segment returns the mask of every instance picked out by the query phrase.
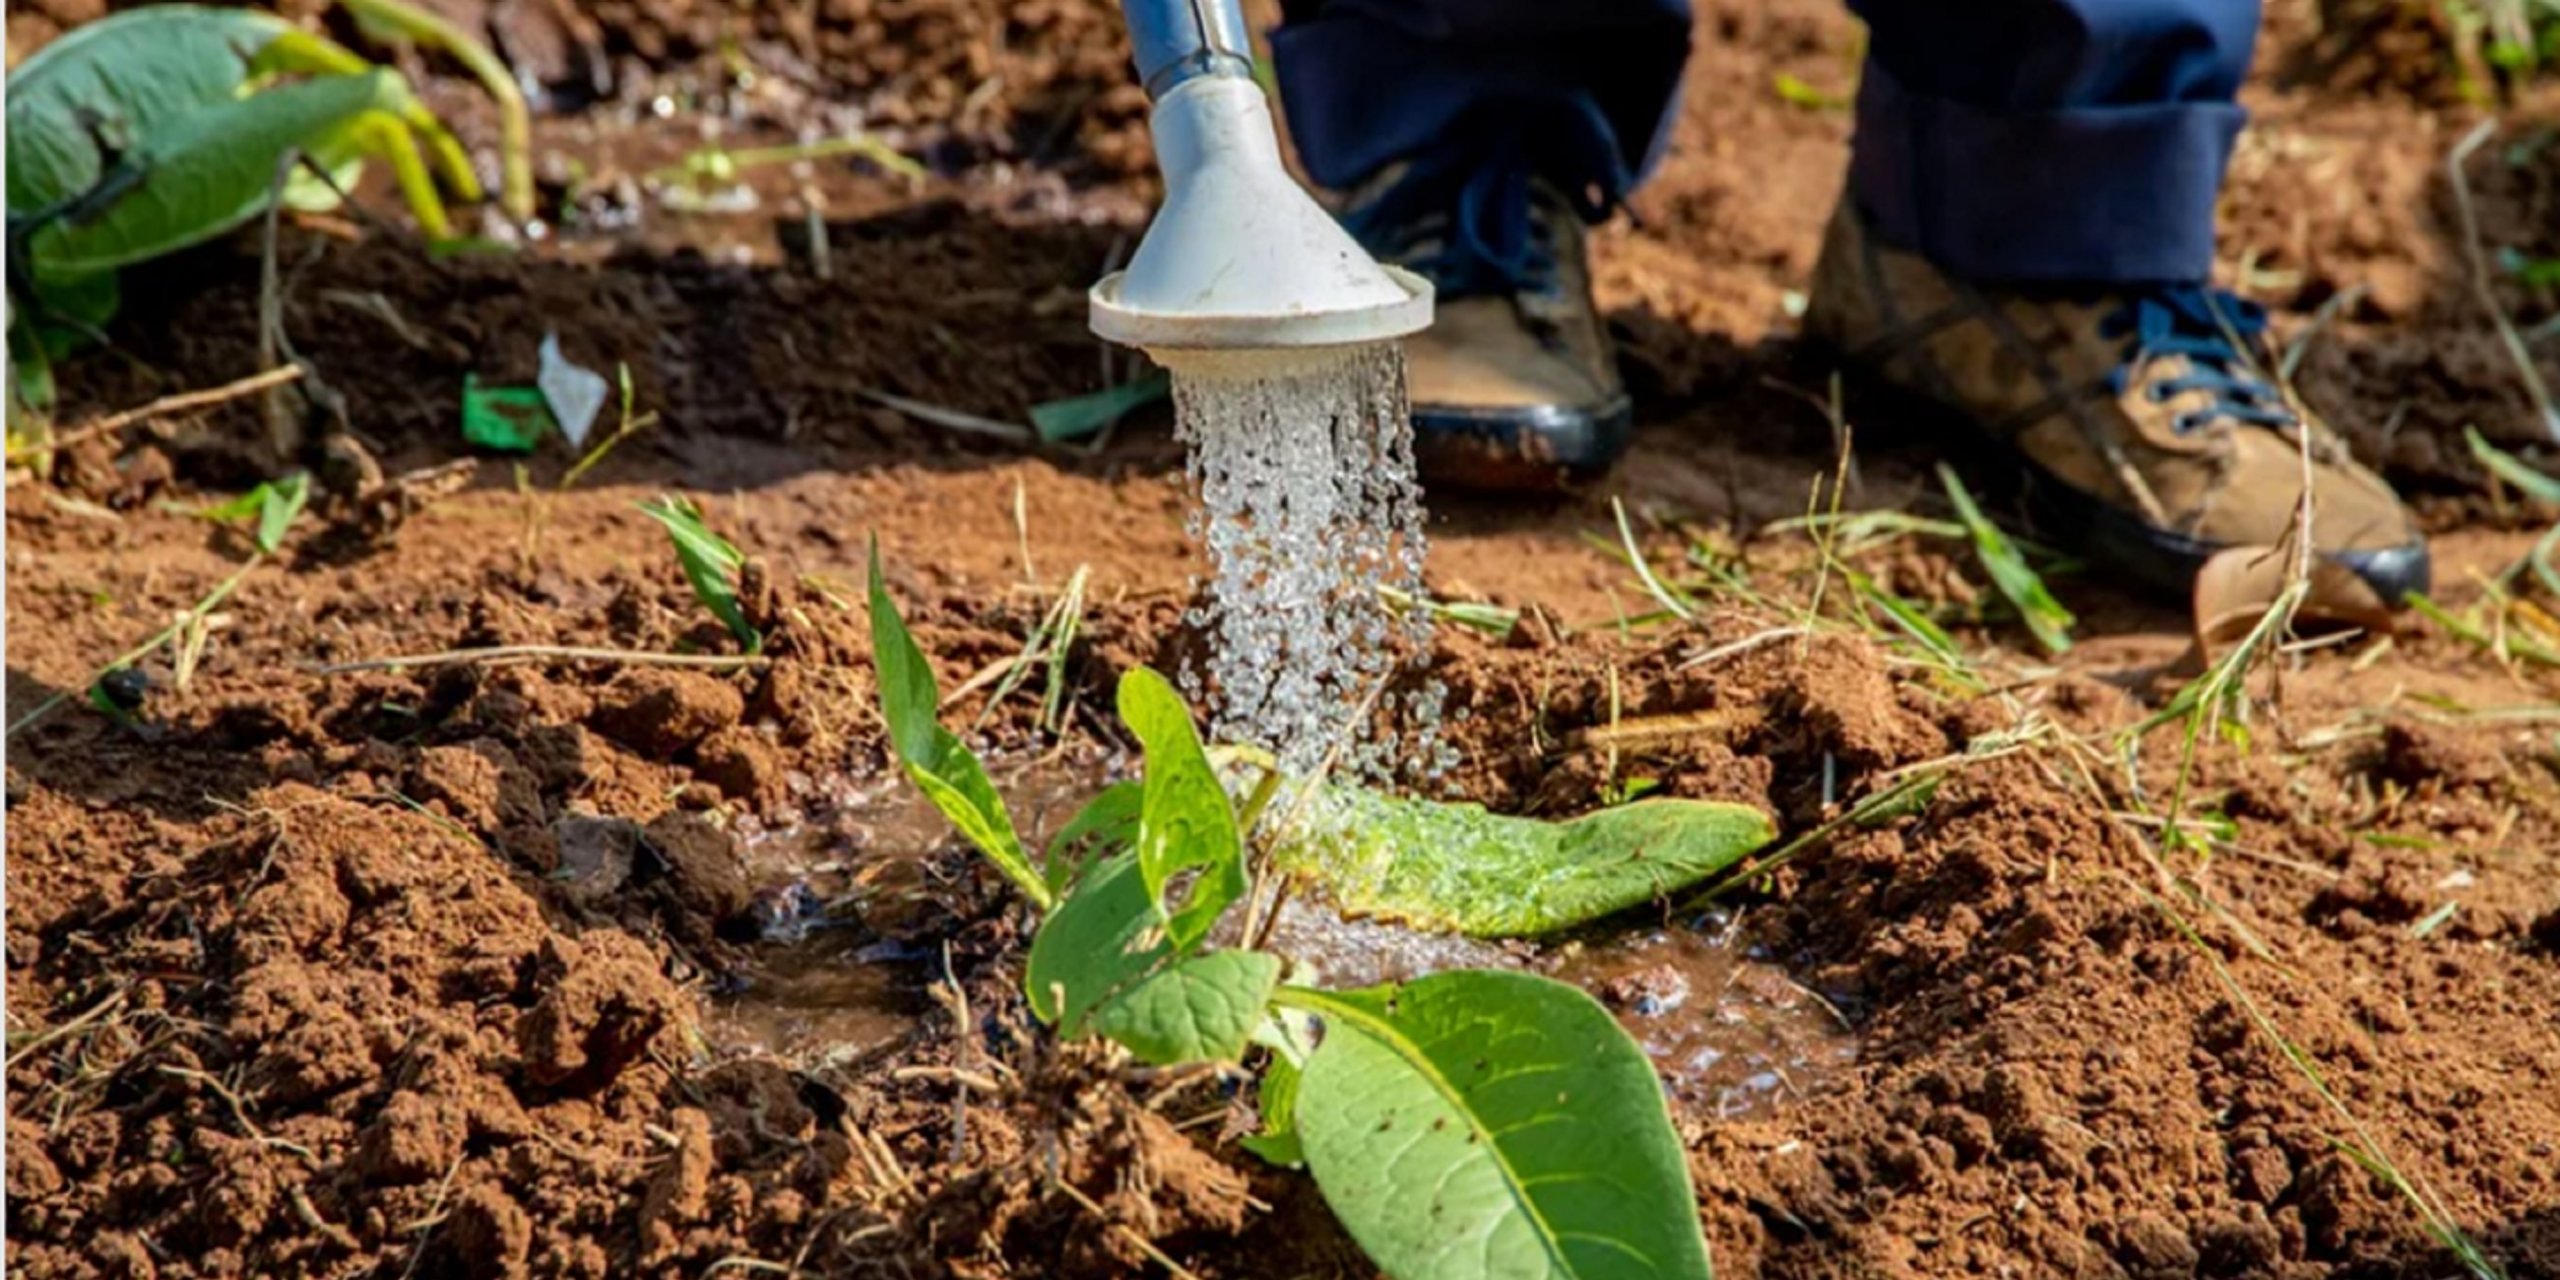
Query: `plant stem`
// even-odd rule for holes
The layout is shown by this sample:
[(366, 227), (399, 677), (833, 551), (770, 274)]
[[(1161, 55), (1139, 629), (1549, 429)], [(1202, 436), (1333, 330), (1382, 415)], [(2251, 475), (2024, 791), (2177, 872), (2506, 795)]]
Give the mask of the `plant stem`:
[(463, 63), (497, 102), (500, 111), (502, 179), (500, 205), (517, 223), (531, 222), (537, 209), (530, 160), (530, 119), (527, 104), (509, 69), (485, 46), (439, 16), (399, 0), (341, 0), (363, 24), (446, 51)]

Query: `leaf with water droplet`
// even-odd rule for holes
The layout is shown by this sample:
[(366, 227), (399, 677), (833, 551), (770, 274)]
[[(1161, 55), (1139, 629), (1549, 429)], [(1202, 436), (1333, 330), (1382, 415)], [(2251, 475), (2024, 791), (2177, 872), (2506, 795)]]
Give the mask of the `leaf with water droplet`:
[(1475, 804), (1432, 802), (1337, 785), (1318, 793), (1299, 829), (1273, 850), (1274, 866), (1316, 879), (1342, 910), (1426, 929), (1485, 937), (1532, 936), (1557, 931), (1671, 895), (1731, 867), (1775, 838), (1770, 817), (1748, 805), (1683, 799), (1650, 800), (1614, 807), (1560, 822), (1496, 815)]

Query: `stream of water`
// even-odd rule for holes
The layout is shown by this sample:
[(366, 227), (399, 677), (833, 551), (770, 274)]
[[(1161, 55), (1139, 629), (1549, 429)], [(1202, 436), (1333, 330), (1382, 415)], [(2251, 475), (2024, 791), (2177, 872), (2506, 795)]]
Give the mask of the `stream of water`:
[(1380, 695), (1394, 669), (1427, 654), (1431, 623), (1424, 610), (1392, 611), (1386, 592), (1419, 599), (1425, 546), (1400, 343), (1304, 350), (1158, 353), (1170, 369), (1177, 435), (1188, 447), (1188, 473), (1198, 498), (1191, 525), (1213, 568), (1189, 622), (1209, 639), (1205, 671), (1185, 671), (1186, 692), (1212, 709), (1212, 737), (1268, 749), (1291, 776), (1314, 776), (1328, 760), (1346, 777), (1421, 780), (1445, 771), (1447, 749), (1435, 734), (1442, 691), (1427, 684)]

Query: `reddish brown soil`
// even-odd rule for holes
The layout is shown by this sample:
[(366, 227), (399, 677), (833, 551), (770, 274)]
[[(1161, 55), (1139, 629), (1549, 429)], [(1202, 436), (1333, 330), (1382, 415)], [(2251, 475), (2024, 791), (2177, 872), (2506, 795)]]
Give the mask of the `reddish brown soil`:
[[(736, 836), (882, 768), (858, 575), (872, 533), (947, 690), (1015, 653), (1066, 575), (1089, 565), (1094, 607), (1071, 665), (1071, 739), (1108, 739), (1115, 673), (1178, 659), (1192, 551), (1172, 444), (1143, 416), (1100, 451), (1028, 454), (883, 407), (879, 391), (1006, 421), (1115, 367), (1082, 331), (1081, 288), (1133, 235), (1147, 193), (1109, 12), (1086, 0), (967, 5), (599, 6), (592, 33), (625, 104), (693, 84), (767, 141), (809, 92), (864, 106), (938, 171), (916, 188), (852, 163), (758, 177), (759, 213), (568, 233), (523, 255), (427, 260), (394, 232), (287, 231), (289, 336), (343, 403), (297, 456), (337, 485), (279, 559), (244, 580), (184, 687), (164, 655), (133, 723), (67, 707), (9, 741), (7, 1262), (34, 1276), (767, 1275), (1142, 1275), (1157, 1250), (1204, 1278), (1368, 1274), (1302, 1181), (1263, 1170), (1230, 1142), (1249, 1115), (1213, 1078), (1153, 1078), (1029, 1027), (1014, 993), (1023, 922), (1001, 885), (955, 848), (921, 870), (928, 892), (868, 918), (923, 1010), (911, 1034), (877, 1051), (798, 1065), (713, 1052), (698, 1032), (759, 906)], [(2250, 749), (2207, 742), (2186, 803), (2232, 822), (2221, 853), (2161, 857), (2146, 825), (2175, 788), (2177, 733), (2154, 733), (2129, 778), (2113, 741), (2178, 687), (2184, 620), (2083, 576), (2056, 580), (2085, 640), (2051, 667), (1997, 620), (1959, 632), (1995, 693), (1960, 696), (1861, 634), (1774, 635), (1818, 584), (1802, 539), (1755, 531), (1801, 508), (1834, 448), (1786, 314), (1837, 186), (1848, 122), (1772, 92), (1779, 71), (1836, 92), (1854, 75), (1852, 24), (1822, 0), (1707, 4), (1678, 149), (1600, 251), (1601, 290), (1636, 371), (1645, 429), (1609, 487), (1559, 502), (1435, 506), (1434, 589), (1533, 608), (1511, 642), (1445, 635), (1433, 665), (1463, 708), (1461, 791), (1515, 812), (1587, 810), (1612, 780), (1592, 728), (1662, 727), (1617, 752), (1618, 773), (1767, 807), (1796, 833), (1888, 777), (2029, 721), (2047, 726), (2035, 749), (1956, 770), (1924, 809), (1818, 847), (1738, 899), (1743, 935), (1843, 1007), (1865, 1040), (1851, 1079), (1748, 1122), (1682, 1113), (1707, 1230), (1725, 1276), (2447, 1276), (2460, 1269), (2417, 1213), (2341, 1150), (2369, 1142), (2515, 1278), (2560, 1276), (2560, 682), (2429, 628), (2290, 655), (2254, 682)], [(2458, 431), (2531, 437), (2518, 381), (2474, 297), (2442, 160), (2469, 116), (2301, 70), (2320, 35), (2304, 3), (2286, 3), (2227, 205), (2229, 271), (2300, 334), (2321, 302), (2361, 289), (2310, 341), (2302, 389), (2427, 510), (2448, 608), (2467, 609), (2537, 527), (2482, 484)], [(13, 722), (233, 573), (246, 545), (179, 510), (281, 466), (246, 402), (85, 445), (7, 490), (8, 713)], [(483, 465), (457, 492), (366, 488), (364, 456), (390, 475), (455, 459), (460, 379), (524, 380), (546, 329), (586, 363), (626, 362), (657, 423), (561, 494), (562, 457)], [(255, 237), (190, 254), (131, 290), (119, 345), (66, 371), (66, 422), (254, 371)], [(726, 653), (635, 501), (684, 490), (755, 559), (744, 596), (770, 660), (732, 672), (554, 662), (317, 674), (316, 665), (495, 643)], [(1664, 565), (1690, 533), (1738, 558), (1773, 605), (1721, 597), (1693, 624), (1615, 627), (1652, 606), (1624, 566), (1586, 544), (1619, 495)], [(2485, 242), (2560, 254), (2560, 146), (2533, 145), (2546, 94), (2473, 163)], [(701, 134), (598, 111), (542, 126), (588, 225)], [(1935, 506), (1924, 466), (1949, 442), (1855, 403), (1861, 506)], [(1896, 591), (1951, 605), (1991, 597), (1968, 557), (1908, 542), (1859, 561)], [(990, 750), (1051, 749), (1019, 694), (987, 719)], [(10, 25), (18, 46), (88, 12), (55, 3)], [(2529, 328), (2560, 302), (2501, 281), (2500, 300)], [(2314, 1062), (2345, 1111), (2324, 1104), (2268, 1027)], [(737, 35), (760, 89), (717, 60)], [(827, 279), (806, 227), (822, 199)]]

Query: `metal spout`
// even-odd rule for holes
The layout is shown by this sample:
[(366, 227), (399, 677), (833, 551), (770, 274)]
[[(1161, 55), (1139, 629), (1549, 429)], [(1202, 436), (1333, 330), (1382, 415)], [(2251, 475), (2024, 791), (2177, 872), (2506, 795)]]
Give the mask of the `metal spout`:
[(1149, 349), (1290, 348), (1385, 341), (1427, 328), (1432, 314), (1432, 287), (1417, 275), (1377, 263), (1290, 177), (1281, 159), (1268, 101), (1253, 78), (1250, 39), (1236, 0), (1123, 0), (1140, 78), (1154, 102), (1150, 128), (1167, 197), (1127, 268), (1096, 283), (1089, 296), (1091, 329), (1107, 339)]

